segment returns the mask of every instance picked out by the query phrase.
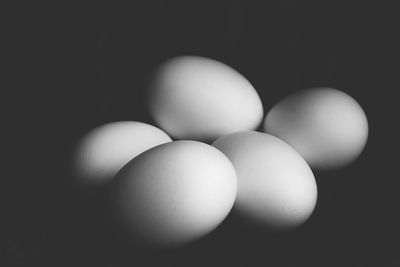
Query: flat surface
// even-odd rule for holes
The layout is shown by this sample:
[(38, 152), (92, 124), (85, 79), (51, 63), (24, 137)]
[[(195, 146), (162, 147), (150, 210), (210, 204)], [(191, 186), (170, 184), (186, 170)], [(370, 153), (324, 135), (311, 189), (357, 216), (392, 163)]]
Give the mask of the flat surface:
[[(395, 8), (382, 2), (356, 4), (351, 1), (341, 4), (336, 1), (247, 1), (174, 1), (133, 1), (127, 6), (112, 4), (81, 5), (64, 4), (20, 6), (15, 9), (7, 9), (5, 42), (6, 65), (4, 93), (6, 119), (1, 126), (4, 134), (2, 188), (5, 207), (1, 211), (1, 259), (3, 266), (264, 266), (400, 266), (399, 243), (400, 233), (398, 163), (398, 70), (398, 18)], [(72, 146), (79, 136), (101, 123), (119, 120), (139, 120), (151, 123), (143, 108), (142, 96), (152, 68), (170, 56), (192, 54), (214, 58), (232, 66), (250, 80), (260, 95), (266, 110), (286, 95), (297, 90), (317, 86), (329, 86), (345, 91), (356, 99), (364, 109), (369, 120), (370, 134), (365, 151), (355, 163), (340, 171), (315, 173), (319, 190), (319, 198), (315, 212), (308, 222), (297, 230), (279, 235), (271, 235), (244, 223), (233, 214), (214, 232), (203, 240), (182, 249), (160, 252), (142, 251), (116, 241), (101, 218), (102, 200), (82, 199), (71, 187), (67, 164)]]

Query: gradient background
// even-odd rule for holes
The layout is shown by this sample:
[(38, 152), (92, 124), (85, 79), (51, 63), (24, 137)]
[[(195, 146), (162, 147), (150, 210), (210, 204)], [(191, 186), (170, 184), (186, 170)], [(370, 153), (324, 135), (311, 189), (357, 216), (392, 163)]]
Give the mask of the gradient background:
[[(175, 1), (131, 1), (130, 5), (104, 4), (63, 4), (41, 5), (37, 3), (12, 9), (3, 9), (8, 15), (5, 21), (6, 30), (3, 34), (6, 70), (4, 76), (5, 107), (3, 159), (2, 195), (1, 260), (2, 266), (283, 266), (400, 266), (400, 235), (398, 157), (398, 76), (398, 35), (400, 22), (395, 8), (382, 1), (370, 5), (367, 1), (340, 3), (336, 1)], [(171, 56), (191, 54), (214, 58), (232, 66), (249, 79), (260, 95), (266, 111), (281, 98), (296, 90), (317, 86), (329, 86), (348, 92), (362, 105), (369, 119), (370, 133), (366, 149), (357, 162), (342, 170), (315, 174), (319, 189), (319, 198), (315, 212), (308, 222), (297, 230), (278, 235), (272, 235), (243, 223), (233, 214), (213, 233), (200, 241), (180, 249), (161, 252), (136, 250), (118, 242), (106, 231), (107, 225), (101, 223), (101, 201), (82, 197), (71, 188), (67, 164), (73, 144), (81, 135), (99, 124), (117, 120), (148, 120), (141, 97), (151, 70), (160, 62)]]

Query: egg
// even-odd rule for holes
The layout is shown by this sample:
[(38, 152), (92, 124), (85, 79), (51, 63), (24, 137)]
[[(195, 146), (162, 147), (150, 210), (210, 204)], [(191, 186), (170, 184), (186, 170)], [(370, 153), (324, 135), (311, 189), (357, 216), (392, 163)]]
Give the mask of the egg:
[(319, 87), (300, 91), (286, 97), (276, 104), (268, 113), (265, 119), (263, 127), (266, 132), (278, 137), (288, 143), (300, 153), (312, 168), (322, 170), (329, 170), (341, 168), (353, 162), (361, 153), (366, 145), (368, 134), (368, 123), (366, 115), (360, 105), (349, 95), (341, 91), (335, 89)]
[(214, 147), (197, 141), (176, 141), (157, 146), (139, 155), (122, 168), (113, 181), (110, 190), (110, 211), (118, 227), (124, 236), (131, 240), (145, 246), (166, 247), (175, 247), (194, 241), (206, 235), (216, 228), (225, 219), (232, 207), (237, 193), (237, 180), (235, 170), (228, 158)]
[(259, 225), (268, 230), (281, 231), (295, 228), (305, 222), (311, 215), (315, 207), (317, 199), (317, 186), (313, 173), (305, 161), (296, 151), (283, 141), (269, 134), (252, 131), (245, 131), (231, 134), (221, 137), (212, 144), (224, 153), (231, 161), (236, 169), (238, 180), (238, 191), (234, 209), (251, 224)]
[(122, 167), (129, 161), (141, 153), (151, 148), (160, 144), (172, 141), (170, 137), (163, 131), (151, 125), (134, 121), (121, 121), (110, 123), (97, 127), (85, 135), (76, 146), (75, 152), (73, 158), (73, 167), (75, 179), (77, 185), (90, 187), (104, 184), (110, 181), (119, 170)]
[(223, 135), (239, 131), (255, 129), (261, 122), (263, 118), (263, 109), (261, 101), (256, 91), (249, 81), (237, 71), (222, 63), (212, 59), (196, 56), (181, 56), (167, 60), (156, 70), (149, 91), (149, 110), (157, 125), (173, 137), (177, 139), (189, 139), (210, 142)]

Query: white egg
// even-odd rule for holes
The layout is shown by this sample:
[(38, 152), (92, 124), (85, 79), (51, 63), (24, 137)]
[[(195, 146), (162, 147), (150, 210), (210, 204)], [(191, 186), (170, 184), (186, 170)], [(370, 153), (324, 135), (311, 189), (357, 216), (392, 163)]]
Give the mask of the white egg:
[(352, 162), (360, 155), (364, 148), (368, 137), (368, 122), (365, 113), (359, 104), (349, 95), (339, 90), (328, 88), (312, 88), (314, 89), (303, 90), (288, 96), (279, 102), (270, 110), (265, 119), (264, 128), (266, 132), (278, 137), (288, 143), (300, 153), (312, 168), (319, 169), (333, 169), (342, 167)]
[(261, 101), (255, 89), (245, 77), (230, 67), (220, 62), (208, 58), (193, 56), (182, 56), (168, 60), (158, 68), (154, 77), (149, 96), (149, 107), (151, 115), (159, 126), (172, 136), (178, 139), (189, 139), (205, 141), (212, 141), (220, 136), (239, 131), (255, 129), (261, 123), (263, 115), (263, 109)]
[(150, 246), (177, 246), (193, 241), (206, 235), (218, 226), (225, 218), (232, 208), (237, 192), (237, 180), (234, 168), (225, 155), (213, 147), (197, 141), (177, 141), (158, 146), (143, 153), (128, 163), (117, 175), (111, 187), (111, 209), (120, 229), (124, 229), (124, 234), (134, 240)]
[(127, 162), (141, 153), (151, 148), (160, 144), (172, 141), (170, 137), (161, 130), (151, 125), (139, 122), (131, 121), (123, 121), (119, 122), (113, 122), (97, 127), (84, 136), (77, 146), (73, 160), (73, 166), (77, 183), (81, 185), (86, 185), (90, 186), (103, 184), (110, 181), (113, 177)]
[(263, 133), (251, 131), (245, 131), (231, 134), (217, 139), (212, 145), (221, 150), (231, 161), (236, 169), (238, 180), (238, 190), (235, 208), (243, 217), (270, 230), (283, 230), (293, 228), (300, 225), (308, 219), (314, 210), (317, 199), (317, 188), (313, 173), (305, 161), (296, 151), (283, 141), (273, 136)]

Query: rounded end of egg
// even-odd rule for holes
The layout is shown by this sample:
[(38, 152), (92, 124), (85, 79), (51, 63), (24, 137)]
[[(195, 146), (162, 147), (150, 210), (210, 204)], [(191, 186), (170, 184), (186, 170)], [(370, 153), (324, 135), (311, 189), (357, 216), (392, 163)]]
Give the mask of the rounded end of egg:
[(239, 131), (256, 129), (263, 119), (263, 109), (261, 101), (256, 91), (249, 81), (234, 69), (222, 63), (212, 59), (195, 56), (182, 56), (170, 59), (165, 62), (156, 70), (149, 92), (149, 111), (158, 125), (172, 136), (178, 139), (189, 139), (210, 142), (223, 135)]
[(72, 160), (72, 167), (74, 175), (75, 183), (78, 187), (85, 188), (90, 188), (101, 187), (111, 181), (114, 176), (127, 162), (148, 149), (161, 144), (172, 141), (170, 137), (161, 130), (151, 125), (145, 123), (133, 121), (119, 121), (105, 124), (95, 128), (84, 136), (82, 138), (77, 145)]
[(280, 138), (296, 149), (296, 151), (302, 155), (312, 168), (320, 170), (327, 170), (338, 169), (346, 166), (353, 162), (363, 151), (368, 138), (368, 123), (366, 115), (360, 105), (349, 95), (341, 91), (330, 88), (313, 88), (294, 93), (286, 97), (275, 105), (268, 113), (264, 121), (264, 131)]
[(214, 230), (225, 218), (232, 208), (237, 192), (237, 186), (236, 173), (230, 161), (220, 151), (206, 144), (195, 141), (176, 141), (155, 147), (141, 154), (122, 168), (113, 181), (111, 192), (111, 211), (114, 215), (116, 223), (126, 236), (145, 246), (152, 247), (177, 247), (198, 240)]
[(317, 187), (313, 173), (305, 161), (296, 151), (283, 141), (273, 136), (263, 133), (251, 131), (245, 131), (231, 134), (217, 139), (212, 145), (221, 150), (232, 162), (237, 172), (238, 180), (238, 193), (234, 208), (241, 217), (246, 218), (254, 224), (262, 226), (271, 231), (279, 231), (292, 229), (304, 223), (311, 215), (315, 207), (317, 199)]

